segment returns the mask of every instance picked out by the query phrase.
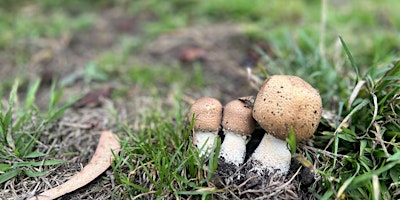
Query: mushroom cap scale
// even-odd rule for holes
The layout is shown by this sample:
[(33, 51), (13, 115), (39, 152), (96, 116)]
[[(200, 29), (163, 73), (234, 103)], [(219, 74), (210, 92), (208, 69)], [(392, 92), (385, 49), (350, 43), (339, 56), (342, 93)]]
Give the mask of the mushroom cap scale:
[(189, 112), (189, 119), (192, 119), (193, 115), (194, 117), (194, 131), (213, 132), (217, 133), (220, 127), (220, 125), (222, 118), (222, 110), (223, 108), (221, 103), (217, 99), (209, 97), (203, 97), (199, 99), (195, 101), (195, 102), (192, 106)]
[(296, 76), (280, 75), (274, 75), (265, 80), (255, 100), (253, 111), (253, 117), (265, 131), (280, 139), (284, 140), (288, 136), (291, 126), (296, 136), (296, 140), (300, 141), (312, 137), (319, 123), (322, 111), (322, 101), (318, 92), (310, 85), (302, 79)]
[(242, 97), (238, 99), (232, 101), (227, 104), (224, 109), (223, 113), (222, 126), (224, 130), (236, 134), (243, 136), (249, 136), (254, 131), (256, 123), (252, 116), (252, 107), (246, 102), (254, 99), (253, 95), (246, 97)]

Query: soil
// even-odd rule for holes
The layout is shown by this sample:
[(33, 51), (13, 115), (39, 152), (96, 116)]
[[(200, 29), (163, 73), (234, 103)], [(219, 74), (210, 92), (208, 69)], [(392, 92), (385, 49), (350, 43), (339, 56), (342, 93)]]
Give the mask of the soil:
[[(6, 56), (0, 56), (0, 80), (12, 82), (16, 77), (25, 78), (23, 85), (42, 77), (43, 83), (38, 91), (37, 102), (39, 108), (47, 108), (50, 83), (54, 80), (64, 81), (65, 86), (63, 102), (82, 95), (99, 88), (105, 88), (122, 84), (116, 77), (107, 83), (97, 82), (88, 83), (82, 80), (81, 74), (85, 65), (102, 53), (118, 47), (117, 41), (118, 35), (133, 36), (139, 34), (143, 34), (142, 27), (147, 21), (152, 19), (145, 16), (125, 16), (123, 11), (115, 7), (99, 11), (93, 27), (88, 30), (77, 33), (65, 33), (57, 38), (44, 38), (33, 41), (23, 41), (20, 48), (29, 47), (31, 59), (25, 68), (18, 67)], [(143, 63), (170, 66), (175, 63), (180, 62), (188, 71), (193, 70), (191, 60), (196, 59), (200, 60), (206, 83), (204, 89), (198, 91), (192, 90), (184, 92), (192, 99), (196, 99), (205, 95), (209, 95), (219, 99), (224, 104), (231, 100), (242, 96), (255, 95), (257, 90), (249, 80), (246, 67), (256, 62), (247, 53), (254, 43), (248, 39), (241, 26), (233, 24), (212, 24), (212, 25), (188, 27), (173, 31), (160, 36), (140, 50), (137, 54), (132, 55), (132, 60)], [(49, 131), (42, 134), (40, 140), (43, 145), (39, 149), (44, 152), (48, 150), (57, 151), (55, 159), (61, 159), (69, 161), (54, 169), (50, 167), (43, 169), (51, 172), (47, 175), (35, 178), (17, 178), (1, 186), (0, 196), (5, 199), (23, 199), (64, 182), (88, 163), (95, 150), (101, 130), (110, 130), (117, 131), (116, 121), (135, 124), (132, 118), (143, 108), (151, 104), (151, 99), (145, 89), (132, 85), (132, 95), (115, 99), (102, 98), (95, 100), (95, 105), (89, 106), (78, 106), (67, 110), (62, 118), (55, 123)], [(65, 196), (60, 199), (110, 199), (115, 185), (110, 169), (105, 174), (83, 188)], [(270, 191), (275, 190), (291, 178), (295, 171), (285, 179), (273, 177), (258, 177), (258, 182), (250, 187), (247, 183), (241, 187), (239, 197), (248, 198), (261, 197)], [(300, 198), (304, 196), (298, 194), (298, 178), (296, 176), (285, 190), (281, 190), (287, 197)], [(222, 185), (231, 184), (222, 173)], [(247, 175), (233, 184), (238, 187)], [(108, 111), (115, 110), (119, 113), (117, 117)], [(74, 78), (68, 81), (66, 77)], [(22, 89), (20, 95), (25, 95)], [(124, 102), (136, 102), (129, 104)], [(227, 196), (219, 198), (230, 198)]]
[[(257, 172), (252, 168), (258, 164), (257, 161), (251, 160), (247, 156), (245, 163), (239, 166), (234, 165), (226, 162), (223, 158), (218, 160), (218, 168), (214, 176), (213, 183), (219, 188), (228, 188), (236, 192), (233, 194), (227, 194), (226, 197), (230, 199), (314, 199), (313, 195), (309, 192), (309, 188), (311, 185), (316, 183), (316, 176), (312, 170), (306, 167), (302, 167), (300, 163), (295, 159), (292, 159), (290, 169), (288, 174), (284, 176), (279, 176), (272, 173), (268, 174), (268, 171), (261, 172)], [(256, 148), (255, 143), (249, 142), (247, 145), (247, 149), (252, 149), (250, 153)]]

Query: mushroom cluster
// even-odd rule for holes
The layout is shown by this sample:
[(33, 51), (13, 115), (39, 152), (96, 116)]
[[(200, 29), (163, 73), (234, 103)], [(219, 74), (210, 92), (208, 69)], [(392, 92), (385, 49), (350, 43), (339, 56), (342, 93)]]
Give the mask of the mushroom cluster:
[(204, 97), (196, 101), (192, 106), (190, 110), (190, 115), (194, 121), (193, 127), (194, 139), (194, 144), (200, 149), (201, 155), (207, 154), (215, 148), (214, 142), (220, 130), (224, 133), (225, 137), (222, 143), (219, 158), (223, 158), (224, 162), (229, 163), (237, 168), (245, 162), (246, 141), (254, 131), (257, 123), (265, 132), (264, 136), (258, 146), (249, 158), (249, 162), (252, 166), (251, 170), (261, 175), (268, 175), (272, 173), (280, 175), (286, 175), (289, 171), (291, 159), (291, 154), (287, 146), (286, 139), (291, 131), (296, 135), (296, 141), (304, 140), (313, 136), (319, 123), (322, 111), (322, 101), (318, 91), (302, 79), (296, 76), (280, 75), (274, 75), (266, 79), (262, 85), (256, 97), (244, 97), (236, 99), (230, 102), (223, 107), (219, 101), (213, 98), (208, 97)]

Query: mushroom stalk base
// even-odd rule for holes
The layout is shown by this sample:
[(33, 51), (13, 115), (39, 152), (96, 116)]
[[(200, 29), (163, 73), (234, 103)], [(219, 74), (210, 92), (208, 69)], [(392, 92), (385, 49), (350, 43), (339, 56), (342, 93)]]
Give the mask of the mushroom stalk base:
[(287, 146), (287, 142), (276, 138), (273, 135), (265, 134), (261, 142), (252, 155), (251, 159), (254, 164), (253, 169), (260, 174), (264, 173), (265, 169), (268, 174), (275, 173), (279, 175), (285, 175), (289, 172), (291, 158), (291, 154)]
[(245, 137), (242, 136), (234, 133), (225, 131), (225, 138), (221, 146), (219, 157), (225, 158), (225, 162), (234, 164), (234, 165), (238, 166), (244, 162), (245, 155), (246, 149), (246, 142)]
[(215, 145), (214, 144), (217, 134), (218, 133), (208, 132), (196, 132), (194, 135), (194, 143), (199, 150), (200, 152), (200, 156), (207, 155), (205, 156), (209, 156), (210, 152), (214, 150), (215, 149)]

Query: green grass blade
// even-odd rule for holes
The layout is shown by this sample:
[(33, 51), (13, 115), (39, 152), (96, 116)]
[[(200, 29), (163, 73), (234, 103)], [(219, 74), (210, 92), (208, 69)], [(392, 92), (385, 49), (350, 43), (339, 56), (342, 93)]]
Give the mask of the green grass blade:
[[(389, 85), (392, 80), (393, 82), (393, 80), (398, 82), (399, 81), (400, 73), (400, 59), (399, 61), (395, 61), (392, 66), (393, 67), (388, 67), (389, 69), (383, 76), (383, 78), (377, 83), (375, 88), (376, 88), (377, 91), (381, 91)], [(396, 87), (398, 91), (399, 88), (400, 87)]]
[(398, 152), (390, 156), (387, 160), (388, 162), (393, 161), (400, 160), (400, 151), (398, 151)]
[(8, 164), (6, 164), (0, 163), (0, 172), (5, 172), (9, 170), (10, 168), (11, 170), (11, 166)]
[(50, 113), (50, 109), (48, 113), (48, 114), (46, 118), (50, 121), (54, 121), (58, 119), (64, 114), (65, 110), (71, 107), (79, 98), (77, 98), (63, 105), (59, 108), (57, 109), (53, 108)]
[(47, 154), (40, 152), (32, 152), (28, 154), (23, 157), (24, 158), (36, 158), (46, 156)]
[(11, 129), (12, 125), (12, 113), (14, 105), (15, 101), (16, 103), (17, 93), (19, 82), (17, 81), (15, 81), (11, 91), (10, 93), (9, 102), (9, 107), (7, 111), (5, 116), (3, 118), (1, 126), (2, 130), (3, 137), (5, 138), (6, 143), (11, 149), (15, 149), (15, 143), (11, 132), (8, 131), (13, 129)]
[(350, 186), (351, 188), (358, 187), (360, 183), (364, 183), (371, 179), (374, 174), (377, 175), (383, 174), (382, 173), (387, 171), (400, 164), (400, 160), (398, 160), (394, 162), (391, 162), (378, 169), (374, 171), (372, 171), (368, 173), (360, 175), (354, 178), (351, 185)]
[(48, 110), (48, 116), (50, 116), (53, 112), (54, 114), (54, 110), (62, 95), (62, 90), (60, 89), (57, 90), (56, 87), (56, 82), (54, 81), (51, 86), (50, 93), (50, 100)]
[(350, 51), (347, 45), (341, 36), (339, 36), (340, 41), (347, 55), (354, 70), (356, 74), (356, 81), (355, 81), (357, 85), (359, 78), (360, 80), (359, 70), (358, 66), (357, 66), (353, 56)]
[(14, 169), (12, 170), (7, 172), (1, 175), (0, 176), (0, 184), (1, 184), (19, 175), (21, 171), (21, 169)]
[(29, 87), (25, 102), (25, 109), (29, 109), (34, 103), (35, 101), (35, 97), (37, 92), (40, 85), (40, 80), (37, 80), (34, 84)]
[(336, 195), (337, 195), (337, 198), (339, 198), (344, 192), (348, 187), (354, 179), (355, 177), (353, 176), (349, 178), (345, 181), (344, 182), (340, 188), (339, 189)]
[(19, 80), (15, 81), (12, 87), (12, 89), (10, 93), (9, 102), (9, 107), (10, 105), (9, 109), (13, 107), (15, 102), (16, 102), (17, 95), (17, 91), (19, 86), (19, 81), (17, 81)]
[(29, 177), (37, 177), (46, 175), (50, 172), (34, 172), (29, 170), (23, 169), (23, 171), (22, 169), (23, 173)]
[[(336, 155), (337, 155), (339, 146), (339, 133), (338, 133), (341, 129), (341, 128), (345, 123), (349, 121), (350, 117), (358, 111), (360, 110), (370, 102), (370, 101), (365, 99), (362, 101), (355, 107), (353, 109), (343, 120), (339, 125), (335, 131), (334, 133), (335, 137), (334, 142), (334, 146), (333, 153)], [(337, 157), (335, 156), (333, 165), (335, 166), (337, 161)]]
[(47, 160), (43, 162), (44, 161), (30, 162), (18, 162), (13, 164), (13, 166), (14, 168), (19, 167), (34, 167), (43, 166), (56, 165), (61, 164), (66, 162), (67, 161), (56, 159), (52, 160)]
[(296, 139), (294, 131), (292, 126), (291, 125), (290, 130), (288, 138), (286, 138), (286, 142), (287, 142), (290, 148), (291, 153), (293, 156), (296, 152)]
[(323, 200), (329, 200), (333, 198), (331, 198), (334, 193), (332, 189), (328, 189), (324, 194), (323, 196), (318, 199)]
[(29, 134), (25, 135), (30, 138), (28, 140), (24, 145), (23, 143), (22, 145), (20, 141), (16, 142), (21, 144), (20, 145), (16, 145), (20, 148), (17, 148), (19, 152), (19, 156), (22, 157), (26, 156), (26, 154), (29, 154), (32, 150), (33, 149), (38, 137), (39, 132), (38, 134), (37, 132), (34, 136), (33, 136)]

